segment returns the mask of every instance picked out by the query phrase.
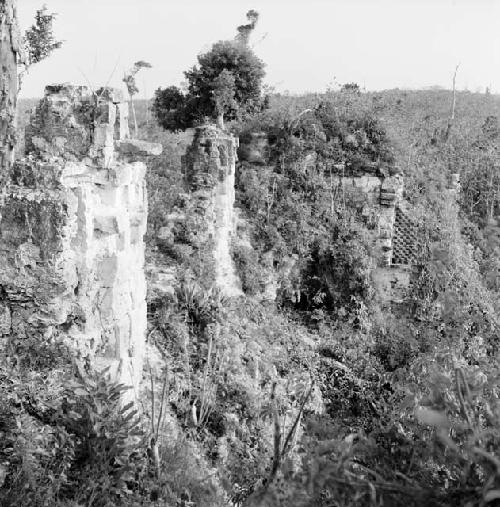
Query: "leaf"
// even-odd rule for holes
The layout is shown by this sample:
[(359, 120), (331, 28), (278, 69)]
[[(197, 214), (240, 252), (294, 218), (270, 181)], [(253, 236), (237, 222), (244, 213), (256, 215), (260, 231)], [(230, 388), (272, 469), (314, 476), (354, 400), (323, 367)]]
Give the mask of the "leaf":
[(130, 402), (124, 406), (120, 411), (121, 414), (125, 414), (128, 410), (134, 406), (134, 402)]
[(456, 452), (460, 452), (460, 450), (456, 444), (453, 440), (448, 434), (447, 430), (444, 428), (440, 428), (438, 431), (438, 437), (442, 442), (443, 444), (452, 449)]
[(491, 501), (500, 499), (500, 490), (498, 489), (494, 489), (496, 490), (489, 490), (484, 496), (484, 501), (487, 503), (491, 502)]
[(450, 423), (447, 417), (444, 412), (440, 412), (435, 410), (423, 407), (418, 407), (415, 411), (415, 416), (419, 423), (427, 425), (436, 427), (445, 428), (450, 427)]
[(136, 410), (134, 410), (125, 416), (124, 417), (123, 421), (126, 422), (127, 422), (134, 418), (138, 413), (138, 411)]
[(401, 403), (400, 408), (403, 410), (408, 409), (414, 407), (415, 403), (415, 396), (414, 394), (410, 394), (406, 396)]

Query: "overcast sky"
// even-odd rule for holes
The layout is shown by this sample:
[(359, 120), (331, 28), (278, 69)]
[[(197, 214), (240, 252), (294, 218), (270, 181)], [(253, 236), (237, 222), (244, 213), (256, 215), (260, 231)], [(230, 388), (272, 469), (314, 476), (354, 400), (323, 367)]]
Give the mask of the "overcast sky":
[(291, 92), (322, 91), (333, 83), (356, 82), (370, 91), (397, 87), (416, 88), (434, 85), (450, 87), (455, 65), (460, 63), (457, 81), (458, 88), (484, 91), (486, 86), (500, 93), (500, 0), (17, 0), (21, 28), (29, 27), (37, 8), (45, 1), (50, 11), (58, 13), (55, 29), (57, 37), (65, 41), (64, 46), (46, 61), (34, 67), (24, 81), (22, 97), (42, 96), (45, 84), (58, 82), (91, 83), (94, 88), (106, 84), (120, 87), (124, 71), (138, 60), (147, 60), (153, 65), (153, 69), (141, 71), (138, 80), (141, 96), (151, 96), (156, 87), (180, 84), (184, 80), (183, 71), (193, 65), (199, 52), (208, 50), (213, 42), (234, 37), (236, 26), (245, 22), (245, 13), (252, 8), (259, 11), (261, 18), (253, 37), (254, 49), (267, 65), (266, 82), (278, 90)]

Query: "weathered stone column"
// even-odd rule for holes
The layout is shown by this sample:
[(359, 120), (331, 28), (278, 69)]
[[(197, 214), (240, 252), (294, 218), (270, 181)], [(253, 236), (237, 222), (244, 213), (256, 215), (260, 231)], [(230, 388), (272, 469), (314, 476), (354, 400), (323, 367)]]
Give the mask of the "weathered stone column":
[(15, 143), (15, 123), (18, 88), (18, 66), (22, 57), (22, 39), (19, 29), (16, 8), (16, 2), (12, 0), (0, 0), (0, 67), (1, 71), (0, 88), (0, 187), (6, 183), (6, 175), (12, 162)]
[(184, 172), (194, 203), (194, 207), (200, 210), (215, 265), (215, 285), (227, 296), (241, 295), (240, 283), (235, 271), (231, 256), (231, 241), (236, 229), (234, 208), (235, 198), (235, 176), (236, 150), (238, 146), (238, 140), (232, 135), (212, 125), (197, 127), (194, 139), (183, 160)]
[(79, 359), (90, 362), (98, 368), (110, 367), (114, 379), (137, 388), (141, 378), (146, 326), (146, 284), (144, 270), (144, 235), (146, 230), (147, 202), (145, 178), (146, 165), (138, 159), (147, 154), (160, 154), (161, 146), (129, 139), (128, 124), (128, 107), (118, 91), (106, 88), (93, 93), (87, 87), (64, 85), (46, 87), (46, 95), (37, 108), (26, 131), (26, 158), (14, 165), (1, 212), (0, 231), (0, 335), (30, 336), (42, 340), (58, 337), (68, 342)]
[(381, 258), (378, 263), (380, 266), (390, 266), (392, 261), (394, 228), (396, 215), (396, 208), (401, 203), (403, 195), (403, 181), (400, 175), (386, 177), (381, 180), (380, 193), (380, 214), (378, 227), (379, 229), (379, 236), (378, 241), (381, 252)]

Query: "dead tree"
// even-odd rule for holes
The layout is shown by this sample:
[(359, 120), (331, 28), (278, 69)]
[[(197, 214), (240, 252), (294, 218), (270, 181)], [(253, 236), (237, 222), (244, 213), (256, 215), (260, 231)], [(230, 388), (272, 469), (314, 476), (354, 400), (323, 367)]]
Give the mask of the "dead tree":
[(0, 0), (0, 120), (0, 187), (3, 187), (7, 175), (13, 160), (15, 141), (17, 96), (18, 92), (18, 66), (20, 62), (22, 51), (22, 40), (19, 29), (16, 8), (16, 0)]
[(443, 138), (444, 144), (448, 141), (454, 122), (455, 117), (456, 97), (456, 78), (459, 66), (457, 63), (454, 73), (453, 77), (452, 100), (450, 115), (448, 119), (447, 127), (444, 134)]

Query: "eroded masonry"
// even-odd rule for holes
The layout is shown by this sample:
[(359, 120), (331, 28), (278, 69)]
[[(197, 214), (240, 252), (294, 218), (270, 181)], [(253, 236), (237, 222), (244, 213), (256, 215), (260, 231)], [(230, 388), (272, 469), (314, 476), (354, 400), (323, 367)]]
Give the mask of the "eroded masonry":
[[(355, 167), (348, 167), (344, 164), (334, 165), (329, 177), (334, 200), (337, 206), (346, 206), (355, 210), (366, 227), (366, 232), (371, 241), (373, 252), (371, 274), (379, 301), (383, 304), (400, 303), (405, 301), (421, 252), (421, 243), (419, 239), (418, 225), (412, 218), (409, 204), (404, 200), (404, 179), (396, 167), (383, 167), (378, 163), (368, 163)], [(268, 142), (264, 133), (252, 133), (240, 147), (239, 154), (244, 163), (262, 166), (268, 163)], [(303, 158), (304, 167), (316, 164), (316, 154), (312, 151)]]
[(110, 367), (115, 378), (125, 384), (137, 386), (141, 377), (146, 325), (146, 283), (144, 271), (144, 234), (146, 230), (147, 204), (144, 156), (161, 153), (161, 146), (130, 139), (128, 128), (128, 106), (118, 91), (106, 87), (94, 93), (88, 87), (62, 85), (47, 87), (45, 96), (36, 109), (26, 132), (26, 158), (14, 164), (1, 204), (0, 241), (0, 334), (49, 339), (64, 335), (79, 359), (98, 368)]
[(235, 271), (231, 255), (231, 242), (236, 229), (236, 218), (234, 206), (235, 200), (235, 166), (237, 157), (236, 152), (238, 145), (238, 141), (233, 135), (221, 130), (214, 125), (206, 125), (197, 128), (192, 144), (183, 159), (183, 165), (187, 184), (192, 196), (192, 207), (197, 213), (203, 224), (197, 229), (207, 236), (201, 241), (208, 246), (214, 266), (215, 285), (227, 296), (241, 295), (240, 283)]
[(404, 182), (402, 176), (393, 170), (391, 174), (386, 174), (377, 167), (366, 166), (349, 175), (339, 175), (334, 178), (339, 192), (344, 200), (357, 209), (372, 235), (374, 250), (374, 266), (372, 274), (377, 294), (381, 302), (403, 302), (409, 287), (414, 266), (417, 261), (419, 248), (417, 240), (417, 226), (411, 219), (406, 209), (407, 205), (403, 198)]

